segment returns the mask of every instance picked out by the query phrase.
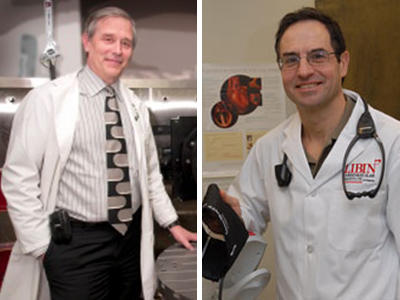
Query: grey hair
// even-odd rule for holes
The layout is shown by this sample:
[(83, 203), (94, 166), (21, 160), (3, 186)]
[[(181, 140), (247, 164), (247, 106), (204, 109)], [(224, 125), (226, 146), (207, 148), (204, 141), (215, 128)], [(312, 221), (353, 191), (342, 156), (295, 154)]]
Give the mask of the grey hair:
[(89, 38), (93, 37), (96, 27), (98, 21), (103, 18), (110, 17), (119, 17), (123, 18), (127, 20), (131, 23), (132, 27), (133, 35), (132, 48), (135, 48), (137, 41), (137, 37), (135, 25), (135, 22), (131, 16), (124, 10), (117, 7), (109, 6), (94, 11), (90, 13), (85, 22), (84, 26), (84, 30), (83, 32), (87, 34)]

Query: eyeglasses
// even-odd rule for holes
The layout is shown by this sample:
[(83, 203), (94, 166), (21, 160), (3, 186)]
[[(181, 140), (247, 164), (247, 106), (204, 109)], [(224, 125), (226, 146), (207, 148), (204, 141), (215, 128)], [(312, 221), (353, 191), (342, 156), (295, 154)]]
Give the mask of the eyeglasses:
[[(328, 62), (329, 58), (330, 55), (335, 54), (337, 53), (335, 52), (329, 52), (323, 49), (317, 49), (319, 50), (314, 50), (308, 53), (305, 57), (308, 63), (313, 66), (317, 67), (322, 65)], [(297, 54), (285, 54), (283, 57), (278, 59), (278, 64), (280, 69), (283, 70), (293, 70), (298, 68), (300, 64), (300, 61), (302, 57)]]

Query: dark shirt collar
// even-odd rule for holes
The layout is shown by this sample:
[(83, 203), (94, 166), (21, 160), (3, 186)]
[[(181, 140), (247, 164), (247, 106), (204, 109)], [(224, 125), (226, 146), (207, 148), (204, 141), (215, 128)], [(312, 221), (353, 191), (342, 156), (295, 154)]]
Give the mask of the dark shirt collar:
[(315, 177), (321, 166), (333, 147), (341, 132), (347, 123), (355, 106), (355, 102), (349, 97), (345, 94), (346, 103), (344, 112), (340, 121), (338, 125), (334, 130), (332, 134), (330, 139), (328, 139), (324, 147), (318, 160), (313, 159), (304, 149), (311, 171), (314, 177)]

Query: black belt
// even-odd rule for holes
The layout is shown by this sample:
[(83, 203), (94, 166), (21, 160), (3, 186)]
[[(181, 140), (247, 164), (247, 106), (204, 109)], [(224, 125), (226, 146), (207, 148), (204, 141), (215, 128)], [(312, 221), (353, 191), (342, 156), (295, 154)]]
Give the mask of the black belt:
[[(69, 215), (70, 222), (72, 227), (79, 228), (106, 228), (106, 227), (111, 225), (111, 223), (107, 221), (95, 222), (88, 222), (80, 220), (77, 219), (70, 216)], [(141, 205), (138, 210), (132, 215), (132, 220), (129, 224), (133, 221), (134, 221), (136, 225), (140, 226), (141, 220)]]
[(87, 222), (83, 221), (70, 217), (70, 222), (72, 227), (83, 228), (100, 228), (108, 226), (110, 226), (110, 223), (106, 221), (98, 222)]

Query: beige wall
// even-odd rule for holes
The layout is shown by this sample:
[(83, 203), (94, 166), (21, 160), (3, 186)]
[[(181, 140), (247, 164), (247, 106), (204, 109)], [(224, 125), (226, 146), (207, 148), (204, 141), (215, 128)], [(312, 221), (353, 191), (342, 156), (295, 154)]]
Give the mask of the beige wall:
[[(203, 6), (202, 10), (203, 18), (203, 50), (202, 48), (203, 63), (227, 64), (258, 63), (275, 63), (274, 42), (274, 37), (279, 21), (285, 14), (289, 12), (305, 6), (314, 6), (314, 1), (310, 0), (287, 0), (283, 1), (259, 0), (251, 0), (247, 1), (235, 0), (203, 0)], [(272, 273), (272, 279), (258, 299), (269, 300), (276, 299), (275, 292), (275, 279), (273, 246), (271, 230), (268, 230), (265, 237), (269, 245), (264, 256), (261, 267), (269, 269)], [(288, 110), (293, 112), (293, 106)]]

